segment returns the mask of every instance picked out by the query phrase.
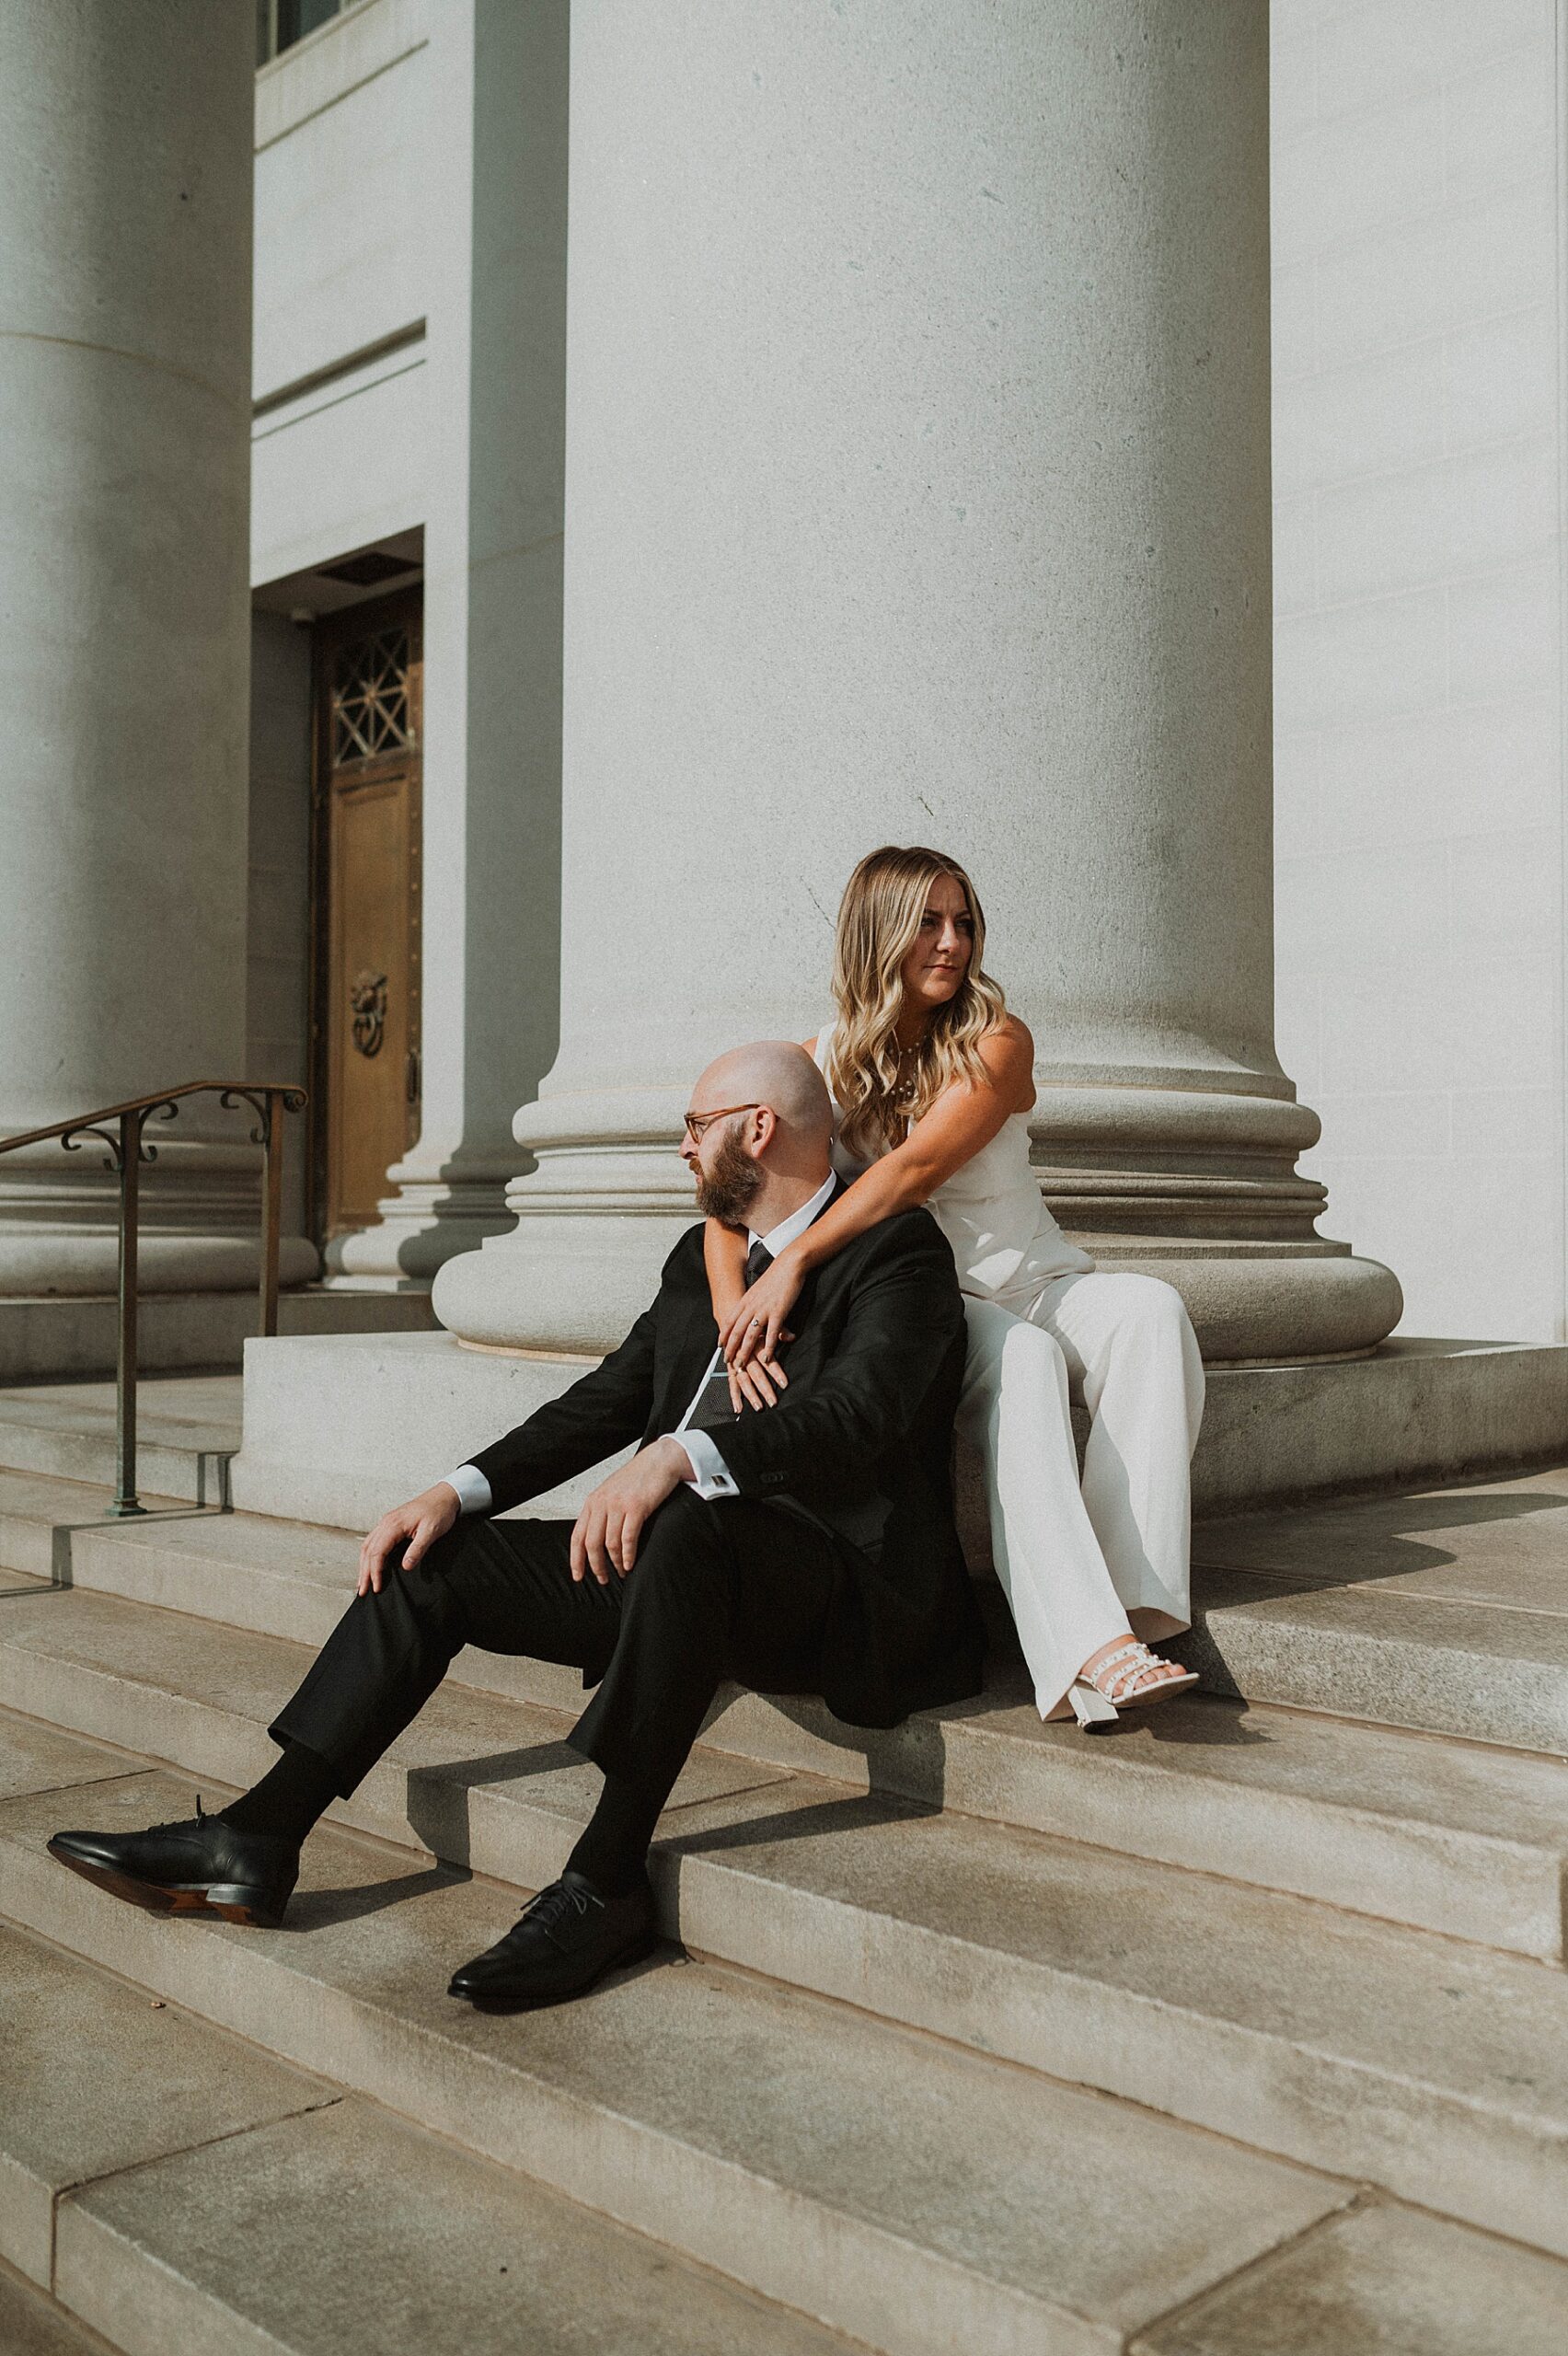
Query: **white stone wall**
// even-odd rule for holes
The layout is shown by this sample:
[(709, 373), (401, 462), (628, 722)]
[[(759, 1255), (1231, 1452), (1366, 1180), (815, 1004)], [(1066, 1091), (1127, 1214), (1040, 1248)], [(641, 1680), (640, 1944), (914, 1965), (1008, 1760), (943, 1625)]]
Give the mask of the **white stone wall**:
[[(310, 641), (307, 633), (281, 615), (259, 611), (252, 616), (251, 699), (246, 1076), (308, 1084), (308, 958), (310, 766)], [(287, 1117), (284, 1218), (286, 1231), (298, 1234), (304, 1229), (306, 1128), (302, 1118)]]
[(564, 0), (363, 0), (259, 72), (256, 83), (256, 217), (252, 584), (284, 583), (355, 549), (422, 526), (424, 582), (422, 1134), (394, 1169), (375, 1228), (340, 1243), (335, 1274), (420, 1277), (507, 1221), (502, 1189), (522, 1158), (511, 1132), (513, 1108), (534, 1093), (555, 1049), (559, 956), (561, 509), (564, 430), (567, 7)]
[(1557, 0), (1272, 0), (1278, 1036), (1284, 1064), (1324, 1121), (1323, 1145), (1304, 1165), (1331, 1189), (1325, 1229), (1394, 1266), (1405, 1289), (1405, 1333), (1547, 1339), (1563, 1334), (1562, 699), (1560, 671), (1560, 160)]
[(257, 79), (256, 219), (252, 581), (260, 584), (421, 522), (425, 512), (424, 370), (432, 95), (427, 20), (431, 0), (365, 0), (262, 69)]

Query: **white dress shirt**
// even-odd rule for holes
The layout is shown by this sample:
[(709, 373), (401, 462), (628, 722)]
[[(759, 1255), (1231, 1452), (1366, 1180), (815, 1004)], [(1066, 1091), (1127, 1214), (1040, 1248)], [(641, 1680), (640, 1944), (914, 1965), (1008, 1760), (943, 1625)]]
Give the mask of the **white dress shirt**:
[[(721, 1349), (715, 1349), (675, 1433), (692, 1468), (688, 1484), (703, 1500), (734, 1496), (740, 1493), (709, 1430), (690, 1427), (690, 1419), (708, 1383), (722, 1362)], [(805, 1231), (826, 1205), (836, 1182), (833, 1172), (804, 1205), (763, 1237), (748, 1231), (748, 1250), (760, 1242), (774, 1260)], [(457, 1495), (462, 1516), (490, 1512), (493, 1496), (488, 1480), (476, 1465), (465, 1462), (445, 1477)]]

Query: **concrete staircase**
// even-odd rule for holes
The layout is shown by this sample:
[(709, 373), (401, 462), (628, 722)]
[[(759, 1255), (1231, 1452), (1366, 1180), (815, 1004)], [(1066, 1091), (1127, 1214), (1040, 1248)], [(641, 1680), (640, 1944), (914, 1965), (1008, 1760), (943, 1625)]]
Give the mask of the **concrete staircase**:
[[(340, 1530), (202, 1511), (173, 1496), (144, 1523), (103, 1523), (101, 1493), (49, 1469), (35, 1423), (18, 1449), (0, 1418), (0, 1913), (13, 1928), (0, 1961), (23, 2100), (0, 2088), (0, 2186), (22, 2182), (0, 2255), (52, 2296), (51, 2329), (89, 2325), (124, 2349), (828, 2349), (847, 2338), (894, 2356), (1068, 2349), (1211, 2356), (1284, 2350), (1556, 2351), (1568, 2307), (1568, 1977), (1562, 1972), (1568, 1804), (1568, 1582), (1551, 1569), (1568, 1521), (1568, 1478), (1209, 1528), (1206, 1620), (1192, 1642), (1240, 1700), (1189, 1699), (1095, 1741), (1039, 1723), (1013, 1670), (979, 1702), (868, 1739), (809, 1706), (725, 1697), (662, 1819), (655, 1878), (671, 1953), (559, 2011), (497, 2019), (450, 2004), (444, 1981), (562, 1861), (598, 1782), (563, 1742), (578, 1696), (564, 1673), (468, 1653), (421, 1719), (313, 1841), (287, 1928), (271, 1934), (135, 1913), (51, 1864), (42, 1842), (64, 1823), (138, 1825), (216, 1803), (271, 1759), (265, 1724), (343, 1606), (358, 1541)], [(159, 2060), (178, 2020), (188, 2068)]]

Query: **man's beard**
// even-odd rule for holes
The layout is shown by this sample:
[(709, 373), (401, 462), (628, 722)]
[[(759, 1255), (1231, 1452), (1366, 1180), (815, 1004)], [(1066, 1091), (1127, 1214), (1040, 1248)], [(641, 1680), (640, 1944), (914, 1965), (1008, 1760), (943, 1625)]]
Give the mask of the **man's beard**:
[(764, 1174), (760, 1165), (732, 1134), (718, 1147), (709, 1168), (698, 1168), (696, 1178), (696, 1206), (700, 1214), (732, 1228), (745, 1228), (746, 1215), (762, 1186)]

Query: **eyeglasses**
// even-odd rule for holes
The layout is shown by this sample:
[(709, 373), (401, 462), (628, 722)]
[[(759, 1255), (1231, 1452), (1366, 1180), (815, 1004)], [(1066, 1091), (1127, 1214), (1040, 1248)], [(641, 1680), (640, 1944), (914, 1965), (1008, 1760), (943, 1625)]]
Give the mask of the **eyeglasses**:
[(697, 1114), (688, 1111), (684, 1116), (686, 1131), (693, 1145), (699, 1145), (707, 1129), (716, 1120), (747, 1110), (767, 1108), (757, 1102), (713, 1110), (708, 1113)]

